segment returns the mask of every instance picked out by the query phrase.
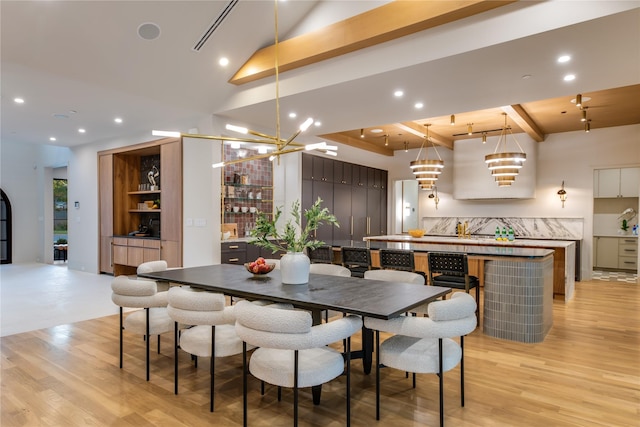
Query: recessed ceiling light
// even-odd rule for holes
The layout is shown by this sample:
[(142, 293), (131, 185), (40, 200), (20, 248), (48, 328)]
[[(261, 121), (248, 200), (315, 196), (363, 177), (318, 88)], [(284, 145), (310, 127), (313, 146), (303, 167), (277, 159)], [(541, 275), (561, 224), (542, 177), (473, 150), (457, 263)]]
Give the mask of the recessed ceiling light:
[(83, 128), (79, 128), (78, 131), (80, 133), (84, 133), (87, 131)]
[(52, 141), (56, 141), (56, 138), (54, 137), (50, 137), (49, 140)]
[(119, 124), (123, 122), (123, 119), (118, 117), (114, 119), (114, 122)]
[(529, 74), (524, 74), (526, 75), (522, 75), (521, 79), (526, 80), (526, 79), (530, 79), (532, 76)]
[(394, 96), (397, 97), (402, 97), (404, 94), (405, 93), (401, 90), (397, 90), (394, 92)]
[(424, 105), (422, 102), (418, 102), (416, 103), (415, 103), (414, 107), (417, 109), (422, 109)]
[(377, 128), (373, 129), (369, 132), (374, 133), (382, 133), (383, 131), (383, 129)]
[(19, 104), (23, 104), (25, 102), (23, 98), (22, 98), (16, 97), (18, 98), (14, 98), (14, 102)]
[(569, 74), (564, 76), (564, 81), (571, 81), (575, 80), (576, 76), (573, 74)]
[(218, 62), (220, 66), (226, 67), (229, 63), (229, 59), (225, 57), (221, 57)]
[(563, 55), (559, 57), (558, 56), (557, 62), (560, 63), (565, 63), (570, 61), (571, 60), (571, 56), (567, 55)]
[(154, 23), (148, 22), (140, 25), (137, 30), (139, 37), (145, 40), (152, 40), (157, 39), (160, 35), (160, 27)]
[(292, 118), (296, 118), (297, 116), (298, 115), (294, 112), (290, 112), (292, 113), (289, 113), (289, 117)]
[(69, 110), (69, 114), (75, 114), (78, 112), (75, 110)]
[(315, 121), (314, 124), (317, 128), (318, 127), (322, 125), (323, 124), (319, 121)]
[(261, 154), (266, 154), (267, 152), (267, 147), (261, 146), (259, 147), (258, 148), (258, 153)]

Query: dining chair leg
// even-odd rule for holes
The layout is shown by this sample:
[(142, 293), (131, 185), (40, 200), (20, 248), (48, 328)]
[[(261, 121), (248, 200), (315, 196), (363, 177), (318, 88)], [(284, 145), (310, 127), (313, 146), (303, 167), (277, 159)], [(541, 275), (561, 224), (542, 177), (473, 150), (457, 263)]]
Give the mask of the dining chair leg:
[(298, 427), (298, 372), (299, 352), (298, 350), (294, 350), (294, 427)]
[(380, 365), (379, 354), (380, 356), (379, 347), (379, 331), (375, 330), (375, 341), (376, 363), (376, 420), (380, 420)]
[(178, 322), (174, 322), (174, 394), (178, 395), (178, 352), (179, 332), (179, 327)]
[(243, 341), (243, 427), (247, 427), (248, 423), (247, 418), (247, 370), (248, 369), (247, 364), (247, 349), (246, 342)]
[(282, 396), (282, 387), (280, 386), (278, 386), (277, 391), (277, 398), (278, 402), (281, 402)]
[(119, 359), (120, 367), (122, 370), (123, 366), (123, 309), (121, 306), (119, 309), (119, 324), (120, 322), (119, 331)]
[(351, 378), (350, 380), (351, 370), (350, 366), (351, 358), (351, 337), (347, 337), (346, 354), (346, 388), (347, 386), (346, 395), (346, 423), (347, 427), (350, 427), (350, 409), (351, 387)]
[(149, 381), (150, 377), (150, 364), (149, 360), (150, 354), (150, 325), (149, 327), (150, 319), (150, 310), (149, 308), (145, 308), (146, 314), (146, 336), (145, 334), (146, 340), (146, 380)]
[(212, 325), (211, 336), (211, 347), (210, 370), (210, 412), (214, 412), (214, 379), (215, 357), (215, 325)]
[(460, 361), (461, 370), (460, 374), (461, 378), (461, 406), (464, 407), (464, 337), (462, 336), (460, 337), (461, 357), (461, 363)]
[(161, 338), (161, 336), (159, 335), (157, 335), (158, 339), (157, 346), (157, 353), (160, 354)]
[(443, 341), (440, 337), (438, 341), (439, 355), (439, 389), (440, 423), (440, 427), (444, 427), (443, 400)]

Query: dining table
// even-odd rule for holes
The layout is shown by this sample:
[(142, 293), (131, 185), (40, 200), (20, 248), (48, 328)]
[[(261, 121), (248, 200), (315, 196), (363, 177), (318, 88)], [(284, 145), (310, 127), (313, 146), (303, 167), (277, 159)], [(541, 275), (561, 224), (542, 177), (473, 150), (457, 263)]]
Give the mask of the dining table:
[[(255, 300), (263, 300), (290, 304), (297, 308), (309, 310), (312, 314), (314, 324), (321, 324), (323, 311), (328, 310), (368, 317), (383, 319), (390, 319), (411, 311), (414, 308), (445, 296), (451, 292), (451, 288), (434, 286), (424, 286), (408, 283), (373, 280), (354, 277), (344, 277), (316, 274), (310, 274), (308, 284), (286, 284), (282, 282), (280, 271), (276, 269), (265, 275), (254, 275), (240, 265), (224, 264), (212, 265), (178, 268), (161, 271), (137, 274), (139, 277), (221, 293), (233, 297)], [(364, 373), (369, 374), (371, 370), (373, 347), (373, 332), (363, 327), (362, 336), (362, 351), (351, 353), (357, 358), (362, 357)]]

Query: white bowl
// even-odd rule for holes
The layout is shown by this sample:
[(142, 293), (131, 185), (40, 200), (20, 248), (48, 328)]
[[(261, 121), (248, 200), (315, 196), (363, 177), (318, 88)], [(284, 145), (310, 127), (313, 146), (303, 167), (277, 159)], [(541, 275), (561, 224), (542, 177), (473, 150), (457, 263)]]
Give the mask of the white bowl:
[(241, 209), (242, 212), (244, 213), (248, 212), (249, 208), (245, 206), (244, 205)]

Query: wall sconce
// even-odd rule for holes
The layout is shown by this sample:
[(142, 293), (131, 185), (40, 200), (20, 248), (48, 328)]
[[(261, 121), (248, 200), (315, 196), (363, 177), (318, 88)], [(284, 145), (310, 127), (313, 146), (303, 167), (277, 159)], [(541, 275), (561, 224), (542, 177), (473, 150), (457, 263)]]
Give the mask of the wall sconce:
[(434, 199), (436, 211), (438, 208), (439, 199), (438, 195), (437, 186), (433, 186), (432, 190), (431, 188), (431, 192), (428, 196), (429, 199)]
[(567, 198), (567, 193), (564, 187), (564, 181), (562, 181), (562, 186), (561, 188), (557, 193), (562, 203), (562, 208), (564, 208), (565, 202)]

